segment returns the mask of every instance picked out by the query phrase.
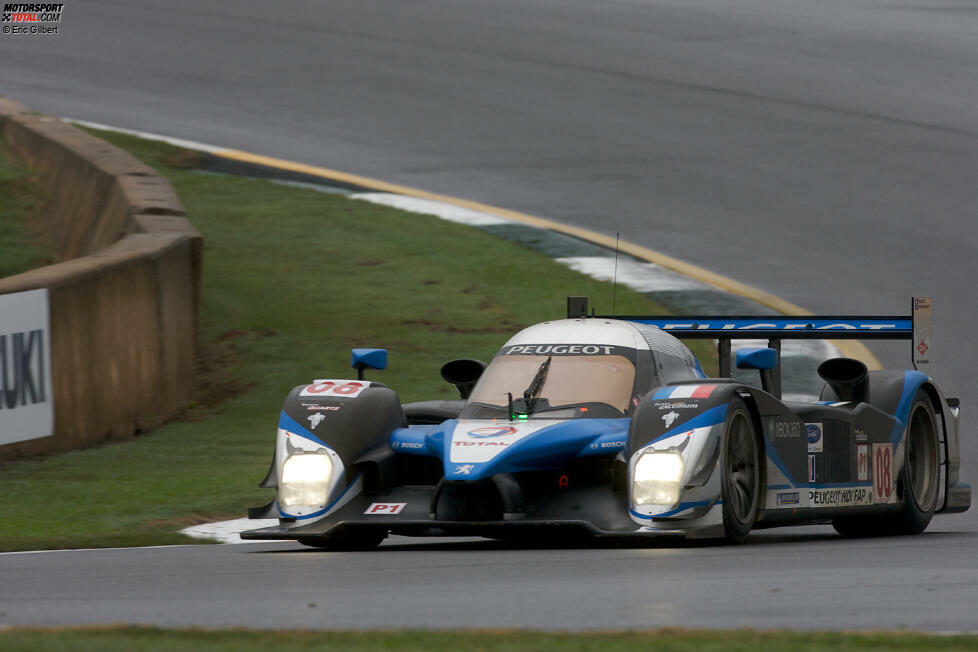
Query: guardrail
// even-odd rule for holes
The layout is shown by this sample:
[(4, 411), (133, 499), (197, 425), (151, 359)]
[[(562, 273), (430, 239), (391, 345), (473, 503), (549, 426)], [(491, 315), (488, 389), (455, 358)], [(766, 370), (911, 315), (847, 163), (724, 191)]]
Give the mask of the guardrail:
[(0, 459), (78, 449), (108, 439), (122, 439), (157, 426), (181, 411), (192, 397), (201, 273), (202, 237), (185, 217), (184, 210), (169, 182), (135, 157), (57, 118), (36, 114), (12, 100), (0, 98), (0, 135), (38, 174), (50, 193), (43, 211), (44, 228), (61, 262), (0, 280), (0, 295), (46, 288), (50, 323), (50, 369), (54, 416), (52, 436), (0, 445)]

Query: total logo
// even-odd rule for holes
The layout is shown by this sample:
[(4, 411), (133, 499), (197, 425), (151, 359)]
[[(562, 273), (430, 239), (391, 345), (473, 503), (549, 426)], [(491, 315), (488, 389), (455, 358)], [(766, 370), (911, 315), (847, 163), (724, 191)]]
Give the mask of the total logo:
[(492, 426), (490, 427), (484, 427), (475, 429), (468, 432), (468, 436), (479, 438), (490, 438), (510, 435), (518, 433), (515, 427)]

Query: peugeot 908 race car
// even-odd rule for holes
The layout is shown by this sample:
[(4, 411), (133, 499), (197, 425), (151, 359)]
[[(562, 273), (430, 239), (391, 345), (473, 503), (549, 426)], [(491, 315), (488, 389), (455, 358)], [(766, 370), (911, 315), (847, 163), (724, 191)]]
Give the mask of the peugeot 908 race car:
[[(863, 362), (847, 358), (827, 359), (817, 371), (825, 382), (819, 401), (797, 402), (780, 399), (780, 340), (788, 338), (913, 338), (915, 367), (927, 364), (929, 300), (915, 299), (911, 317), (699, 318), (587, 317), (586, 298), (570, 298), (569, 318), (533, 325), (510, 338), (488, 365), (468, 358), (445, 363), (441, 375), (459, 388), (461, 400), (402, 404), (393, 389), (363, 378), (363, 368), (386, 368), (384, 349), (353, 350), (359, 380), (322, 379), (293, 388), (279, 417), (274, 458), (262, 486), (277, 488), (271, 504), (249, 511), (253, 518), (278, 517), (278, 525), (241, 533), (244, 539), (288, 539), (327, 549), (362, 549), (378, 545), (389, 533), (416, 536), (472, 535), (511, 538), (557, 535), (722, 537), (739, 543), (755, 528), (829, 521), (843, 535), (914, 534), (925, 530), (934, 512), (964, 512), (970, 505), (971, 487), (959, 479), (958, 400), (946, 398), (934, 380), (919, 370), (868, 372)], [(699, 362), (677, 336), (717, 339), (720, 378), (707, 378)], [(736, 367), (759, 371), (759, 387), (729, 377), (731, 339), (768, 338), (768, 347), (738, 349)]]

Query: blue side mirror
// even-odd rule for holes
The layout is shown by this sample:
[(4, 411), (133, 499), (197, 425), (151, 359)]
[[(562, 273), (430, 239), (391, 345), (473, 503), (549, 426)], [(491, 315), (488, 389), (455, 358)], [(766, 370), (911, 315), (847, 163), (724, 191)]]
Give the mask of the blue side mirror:
[(776, 350), (771, 348), (743, 348), (736, 351), (736, 367), (739, 369), (746, 369), (769, 370), (773, 369), (777, 366), (778, 354)]
[(355, 348), (351, 350), (351, 367), (357, 369), (359, 379), (363, 380), (363, 373), (366, 368), (381, 370), (386, 369), (388, 365), (388, 351), (385, 349)]

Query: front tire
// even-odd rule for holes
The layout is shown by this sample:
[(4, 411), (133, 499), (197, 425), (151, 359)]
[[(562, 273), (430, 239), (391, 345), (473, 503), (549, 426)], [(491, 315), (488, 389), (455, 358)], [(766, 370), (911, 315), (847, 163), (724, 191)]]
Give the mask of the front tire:
[(742, 401), (738, 400), (730, 405), (726, 424), (727, 428), (721, 466), (722, 472), (722, 512), (724, 532), (728, 541), (741, 544), (748, 535), (756, 519), (760, 504), (761, 486), (761, 453), (757, 435), (751, 417)]

